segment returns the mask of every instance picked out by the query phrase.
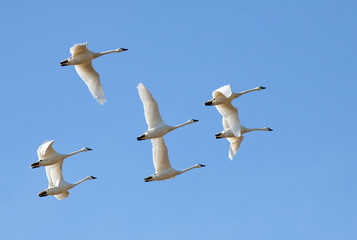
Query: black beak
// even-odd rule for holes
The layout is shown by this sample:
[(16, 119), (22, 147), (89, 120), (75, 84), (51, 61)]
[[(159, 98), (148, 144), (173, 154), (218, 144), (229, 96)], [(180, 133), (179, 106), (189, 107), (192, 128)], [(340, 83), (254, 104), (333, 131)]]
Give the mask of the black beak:
[(139, 141), (144, 140), (146, 139), (142, 139), (145, 137), (145, 134), (140, 135), (142, 136), (137, 137), (138, 142)]
[(266, 87), (260, 86), (261, 89), (266, 89)]
[(198, 122), (200, 120), (197, 120), (193, 119), (194, 122)]
[(91, 176), (92, 179), (97, 179), (97, 177)]
[(43, 197), (47, 196), (46, 191), (43, 191), (38, 194), (40, 196), (38, 197)]
[(87, 148), (87, 151), (91, 151), (93, 149)]
[(223, 137), (219, 137), (223, 134), (221, 132), (216, 134), (215, 135), (216, 139), (222, 138)]
[(201, 164), (200, 165), (201, 167), (205, 167), (205, 165)]
[(36, 168), (40, 167), (39, 164), (39, 162), (34, 162), (36, 163), (32, 163), (31, 166), (30, 164), (31, 168)]
[(269, 131), (273, 131), (273, 129), (269, 128), (268, 129)]
[(212, 100), (208, 101), (203, 104), (206, 106), (211, 106), (212, 104)]
[(121, 47), (122, 51), (127, 51), (129, 49), (122, 48)]

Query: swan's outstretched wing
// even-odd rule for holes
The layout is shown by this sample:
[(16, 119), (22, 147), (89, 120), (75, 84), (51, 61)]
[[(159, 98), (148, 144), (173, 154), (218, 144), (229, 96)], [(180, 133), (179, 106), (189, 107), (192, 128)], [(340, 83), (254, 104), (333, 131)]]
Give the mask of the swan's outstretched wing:
[(226, 85), (224, 86), (223, 86), (219, 88), (212, 92), (212, 94), (213, 98), (217, 98), (218, 96), (223, 95), (227, 98), (229, 98), (232, 94), (231, 85)]
[(155, 138), (151, 139), (152, 144), (153, 160), (154, 165), (156, 173), (165, 170), (172, 168), (170, 162), (169, 163), (168, 151), (164, 141), (164, 138), (162, 137), (158, 137), (160, 138)]
[(215, 105), (215, 106), (218, 111), (227, 122), (228, 125), (231, 130), (236, 137), (240, 137), (241, 135), (240, 126), (240, 122), (238, 116), (238, 110), (230, 103), (224, 103), (226, 104)]
[(78, 74), (84, 82), (85, 82), (93, 96), (99, 103), (99, 104), (103, 105), (106, 101), (103, 90), (100, 80), (99, 74), (97, 73), (93, 67), (91, 62), (86, 62), (86, 63), (75, 65), (75, 68)]
[(62, 181), (63, 183), (64, 181), (62, 174), (62, 168), (63, 160), (60, 161), (52, 165), (47, 166), (45, 167), (46, 171), (46, 173), (49, 183), (49, 188), (56, 187), (58, 187)]
[(68, 198), (69, 194), (69, 193), (70, 192), (66, 191), (62, 193), (57, 195), (53, 195), (59, 200), (61, 200), (65, 198)]
[(229, 153), (229, 157), (232, 161), (233, 159), (233, 158), (237, 151), (244, 137), (242, 136), (238, 137), (231, 138), (231, 137), (227, 138), (227, 139), (230, 143)]
[(52, 144), (53, 144), (55, 140), (50, 140), (52, 141), (46, 141), (40, 146), (39, 147), (37, 151), (38, 157), (40, 159), (42, 159), (55, 153), (57, 152), (52, 148)]
[(140, 97), (144, 107), (144, 111), (147, 124), (149, 129), (159, 125), (163, 124), (163, 121), (160, 114), (157, 102), (155, 100), (151, 94), (145, 86), (141, 83), (140, 82), (138, 86), (137, 86), (139, 94)]
[(84, 52), (88, 51), (87, 47), (85, 46), (89, 43), (79, 43), (81, 44), (76, 44), (70, 48), (70, 52), (72, 55), (72, 57), (74, 57)]

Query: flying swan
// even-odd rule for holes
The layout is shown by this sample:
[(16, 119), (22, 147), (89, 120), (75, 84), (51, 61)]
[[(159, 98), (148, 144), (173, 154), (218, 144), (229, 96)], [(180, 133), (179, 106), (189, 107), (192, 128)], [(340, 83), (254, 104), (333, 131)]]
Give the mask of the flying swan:
[(174, 179), (175, 177), (176, 176), (181, 174), (192, 169), (197, 168), (205, 167), (205, 165), (199, 164), (197, 164), (184, 170), (178, 171), (172, 168), (169, 160), (167, 147), (166, 146), (163, 137), (160, 137), (151, 139), (152, 144), (153, 160), (153, 161), (155, 169), (155, 173), (152, 175), (143, 179), (145, 182), (158, 181), (169, 179)]
[(170, 126), (164, 123), (161, 117), (157, 103), (151, 94), (145, 86), (140, 82), (137, 87), (138, 89), (139, 95), (144, 107), (145, 118), (148, 126), (148, 130), (137, 138), (138, 141), (147, 139), (151, 139), (161, 137), (170, 132), (176, 129), (186, 125), (191, 124), (199, 120), (191, 119), (184, 123), (174, 126)]
[(61, 66), (74, 65), (77, 72), (81, 79), (85, 82), (94, 98), (98, 101), (99, 104), (103, 105), (106, 101), (103, 90), (100, 80), (99, 74), (95, 70), (92, 65), (92, 60), (103, 55), (116, 52), (121, 52), (126, 51), (129, 49), (121, 48), (98, 53), (90, 51), (86, 47), (88, 43), (84, 43), (80, 44), (76, 44), (70, 48), (70, 52), (73, 56), (60, 62)]
[(253, 89), (243, 91), (239, 93), (233, 93), (231, 89), (231, 85), (226, 85), (212, 92), (213, 99), (210, 100), (204, 103), (204, 105), (209, 106), (215, 105), (218, 111), (227, 122), (229, 127), (233, 133), (235, 137), (241, 137), (241, 129), (239, 120), (238, 115), (238, 110), (231, 103), (232, 100), (241, 96), (249, 92), (262, 90), (266, 87), (259, 86)]
[(93, 150), (91, 149), (86, 147), (74, 152), (67, 154), (61, 154), (56, 152), (52, 147), (52, 146), (55, 141), (56, 140), (52, 140), (50, 141), (46, 141), (40, 146), (39, 147), (37, 151), (38, 157), (39, 160), (31, 164), (31, 168), (37, 168), (41, 166), (48, 166), (59, 162), (64, 160), (64, 159), (69, 157), (78, 153)]
[[(216, 139), (225, 138), (230, 142), (229, 153), (229, 157), (232, 161), (244, 137), (243, 136), (237, 137), (235, 136), (229, 127), (228, 123), (224, 117), (223, 116), (222, 121), (222, 122), (224, 129), (222, 132), (218, 133), (215, 135)], [(247, 128), (240, 124), (240, 131), (242, 135), (248, 132), (255, 131), (273, 131), (272, 129), (268, 127), (260, 128)]]
[(73, 184), (71, 184), (65, 181), (62, 175), (62, 170), (63, 160), (60, 160), (60, 161), (52, 165), (44, 167), (46, 168), (46, 173), (49, 183), (49, 185), (47, 189), (38, 193), (39, 197), (45, 197), (43, 196), (53, 195), (59, 200), (61, 200), (65, 198), (68, 198), (69, 193), (68, 190), (87, 180), (96, 179), (96, 177), (90, 176), (87, 177)]

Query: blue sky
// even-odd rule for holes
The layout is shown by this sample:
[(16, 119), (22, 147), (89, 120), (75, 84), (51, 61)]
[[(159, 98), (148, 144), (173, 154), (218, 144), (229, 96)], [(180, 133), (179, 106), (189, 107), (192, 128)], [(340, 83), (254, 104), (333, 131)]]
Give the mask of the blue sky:
[[(356, 41), (357, 1), (92, 1), (44, 1), (1, 1), (0, 6), (1, 43), (0, 74), (2, 84), (0, 151), (2, 166), (0, 172), (0, 235), (2, 239), (213, 239), (277, 240), (356, 239), (357, 235), (355, 138), (356, 134)], [(147, 130), (142, 105), (135, 86), (141, 81), (157, 99), (164, 122), (174, 125), (195, 117), (201, 121), (165, 135), (172, 167), (182, 169), (197, 163), (205, 164), (206, 168), (196, 169), (168, 181), (144, 183), (143, 179), (154, 172), (150, 141), (137, 142), (135, 138)], [(240, 121), (247, 127), (271, 127), (274, 132), (253, 132), (247, 134), (233, 161), (228, 160), (228, 141), (214, 139), (214, 134), (222, 130), (221, 117), (214, 107), (202, 106), (214, 89), (229, 83), (236, 92), (262, 85), (266, 90), (248, 94), (234, 101), (239, 110)], [(46, 139), (56, 139), (54, 149), (64, 154), (85, 147), (93, 148), (92, 152), (82, 153), (65, 160), (62, 173), (67, 181), (74, 182), (88, 175), (98, 176), (97, 180), (86, 182), (71, 190), (70, 198), (60, 201), (52, 197), (40, 198), (36, 195), (48, 186), (44, 168), (31, 169), (30, 164), (37, 160), (37, 148)], [(60, 67), (59, 62), (70, 56), (69, 49), (74, 43), (88, 42), (89, 50), (102, 51), (123, 47), (130, 51), (97, 58), (92, 64), (100, 74), (107, 103), (102, 107), (94, 100), (73, 67)]]

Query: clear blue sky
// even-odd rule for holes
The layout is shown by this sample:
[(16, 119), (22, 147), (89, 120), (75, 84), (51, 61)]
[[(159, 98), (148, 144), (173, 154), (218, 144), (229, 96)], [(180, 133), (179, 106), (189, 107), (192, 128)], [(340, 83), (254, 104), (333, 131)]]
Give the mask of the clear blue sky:
[[(0, 1), (1, 48), (0, 75), (2, 85), (0, 151), (1, 160), (0, 177), (0, 239), (7, 239), (177, 239), (312, 240), (321, 239), (328, 240), (357, 239), (356, 130), (356, 84), (357, 1), (243, 1), (239, 0), (225, 1), (41, 1)], [(146, 183), (142, 180), (154, 172), (150, 141), (137, 142), (136, 138), (147, 129), (142, 105), (135, 86), (142, 81), (158, 101), (163, 119), (170, 124), (177, 124), (194, 117), (200, 121), (166, 135), (165, 139), (173, 168), (182, 169), (197, 163), (206, 164), (206, 168), (192, 170), (172, 180)], [(247, 133), (233, 162), (228, 159), (228, 141), (214, 139), (214, 134), (222, 130), (221, 117), (214, 107), (206, 107), (202, 104), (211, 97), (211, 92), (224, 84), (231, 84), (235, 92), (263, 85), (266, 90), (249, 94), (234, 101), (239, 110), (241, 122), (248, 127), (271, 127), (275, 131)], [(92, 152), (82, 153), (64, 161), (63, 172), (66, 181), (74, 182), (88, 175), (98, 176), (97, 180), (86, 182), (71, 190), (70, 198), (60, 201), (52, 197), (40, 198), (36, 195), (48, 186), (44, 168), (31, 169), (30, 164), (37, 160), (37, 148), (46, 139), (56, 139), (54, 148), (63, 154), (84, 147), (94, 148)], [(74, 43), (88, 42), (90, 50), (101, 51), (122, 47), (130, 51), (103, 56), (92, 63), (100, 74), (107, 102), (103, 107), (94, 100), (73, 67), (60, 67), (59, 62), (70, 56), (69, 49)]]

